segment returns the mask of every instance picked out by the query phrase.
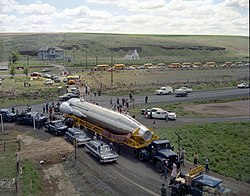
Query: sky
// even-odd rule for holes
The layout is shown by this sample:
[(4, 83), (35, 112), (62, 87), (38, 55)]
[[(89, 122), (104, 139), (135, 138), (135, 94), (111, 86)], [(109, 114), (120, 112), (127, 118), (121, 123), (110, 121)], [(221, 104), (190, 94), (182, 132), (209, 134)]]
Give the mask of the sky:
[(38, 33), (49, 32), (78, 32), (101, 33), (137, 34), (194, 35), (238, 35), (249, 36), (249, 0), (42, 0), (38, 1), (30, 0), (0, 0), (0, 33), (9, 32), (34, 32)]

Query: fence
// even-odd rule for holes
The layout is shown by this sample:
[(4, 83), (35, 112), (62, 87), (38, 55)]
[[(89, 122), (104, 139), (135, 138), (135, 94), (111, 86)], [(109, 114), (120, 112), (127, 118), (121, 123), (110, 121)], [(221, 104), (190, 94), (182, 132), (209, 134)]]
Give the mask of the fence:
[(10, 151), (14, 151), (18, 150), (18, 152), (21, 148), (21, 141), (19, 140), (8, 140), (4, 141), (0, 141), (0, 152)]

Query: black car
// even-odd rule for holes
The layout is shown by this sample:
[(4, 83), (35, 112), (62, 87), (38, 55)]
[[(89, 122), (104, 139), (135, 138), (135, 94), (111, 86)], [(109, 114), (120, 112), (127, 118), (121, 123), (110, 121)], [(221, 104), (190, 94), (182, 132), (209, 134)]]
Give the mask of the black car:
[[(11, 111), (10, 109), (0, 109), (0, 113), (2, 116), (3, 122), (14, 122), (16, 119), (16, 113)], [(1, 123), (1, 119), (0, 117), (0, 121)]]
[(36, 127), (40, 128), (45, 125), (45, 124), (48, 120), (48, 118), (42, 114), (41, 114), (37, 112), (28, 112), (26, 113), (22, 113), (17, 115), (16, 118), (16, 123), (24, 125), (34, 125), (34, 122)]
[(66, 101), (72, 98), (79, 98), (79, 95), (71, 93), (67, 93), (63, 95), (58, 97), (58, 100), (61, 101)]
[(188, 92), (186, 91), (177, 91), (174, 93), (176, 97), (187, 97), (188, 96)]
[(55, 120), (57, 121), (53, 121), (47, 122), (45, 125), (45, 129), (46, 127), (47, 131), (55, 135), (64, 135), (68, 129), (69, 127), (65, 125), (63, 121), (61, 120)]

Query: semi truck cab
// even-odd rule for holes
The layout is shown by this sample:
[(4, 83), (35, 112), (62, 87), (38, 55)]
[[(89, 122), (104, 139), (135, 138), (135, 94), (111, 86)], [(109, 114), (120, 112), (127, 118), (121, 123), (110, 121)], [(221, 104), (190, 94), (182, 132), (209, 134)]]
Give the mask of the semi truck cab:
[(174, 147), (170, 145), (170, 143), (168, 140), (164, 139), (160, 140), (156, 140), (152, 141), (152, 143), (148, 145), (148, 147), (144, 149), (140, 149), (138, 155), (139, 159), (142, 161), (148, 161), (154, 164), (158, 172), (163, 172), (164, 168), (164, 161), (167, 160), (168, 162), (167, 168), (171, 169), (174, 162), (175, 164), (176, 162), (177, 166), (181, 164), (179, 163), (178, 162), (178, 155), (173, 151), (174, 149)]

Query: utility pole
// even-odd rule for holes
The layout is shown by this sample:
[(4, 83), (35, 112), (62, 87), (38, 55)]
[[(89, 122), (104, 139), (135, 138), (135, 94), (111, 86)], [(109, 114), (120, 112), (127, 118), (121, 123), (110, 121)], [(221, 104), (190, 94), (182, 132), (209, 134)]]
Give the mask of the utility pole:
[(113, 51), (111, 51), (111, 86), (113, 83)]
[(87, 50), (88, 48), (86, 46), (85, 55), (85, 59), (86, 71), (87, 69), (87, 54), (88, 56)]
[(175, 131), (176, 136), (177, 134), (178, 142), (178, 161), (180, 161), (180, 140), (182, 140), (182, 139)]

